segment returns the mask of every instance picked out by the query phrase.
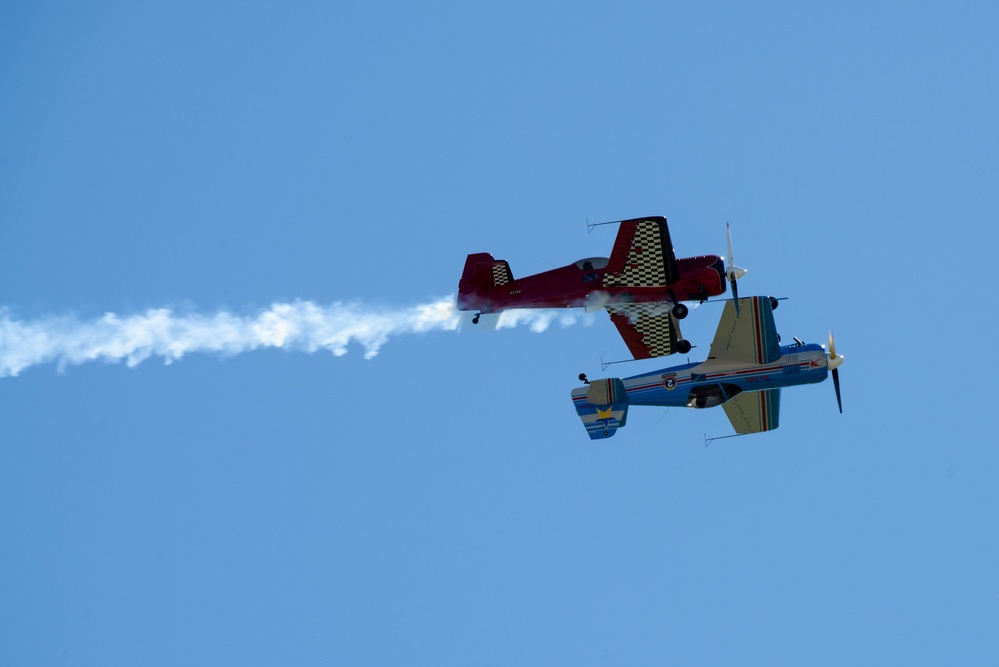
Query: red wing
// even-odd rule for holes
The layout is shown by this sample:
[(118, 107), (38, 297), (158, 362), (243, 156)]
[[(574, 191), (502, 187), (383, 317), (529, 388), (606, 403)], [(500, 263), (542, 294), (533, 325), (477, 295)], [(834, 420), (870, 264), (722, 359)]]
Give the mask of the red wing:
[(604, 287), (663, 287), (679, 281), (679, 272), (669, 233), (667, 222), (663, 216), (622, 221), (604, 276)]
[(679, 325), (670, 312), (670, 304), (631, 304), (607, 307), (608, 313), (635, 359), (639, 359), (666, 356), (676, 352), (676, 343), (680, 338)]

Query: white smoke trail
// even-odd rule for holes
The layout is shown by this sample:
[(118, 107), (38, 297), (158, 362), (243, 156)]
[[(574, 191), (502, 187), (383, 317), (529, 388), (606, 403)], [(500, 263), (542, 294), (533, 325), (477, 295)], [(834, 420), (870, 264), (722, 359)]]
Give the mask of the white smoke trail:
[[(13, 319), (8, 312), (0, 311), (0, 377), (16, 376), (26, 368), (45, 363), (56, 363), (61, 371), (68, 365), (100, 360), (115, 362), (124, 360), (130, 368), (153, 356), (160, 356), (169, 364), (188, 353), (201, 352), (234, 355), (264, 347), (273, 347), (308, 352), (325, 349), (337, 356), (345, 355), (351, 342), (362, 345), (365, 359), (373, 358), (390, 337), (403, 334), (458, 330), (463, 320), (452, 295), (432, 302), (402, 309), (366, 306), (356, 302), (337, 302), (325, 306), (309, 301), (277, 303), (254, 315), (243, 316), (223, 311), (211, 315), (175, 313), (167, 308), (150, 309), (141, 314), (122, 316), (111, 313), (92, 321), (83, 321), (70, 317), (51, 317), (28, 321)], [(564, 311), (515, 310), (501, 313), (495, 328), (511, 328), (525, 325), (535, 332), (543, 332), (556, 319), (563, 327), (573, 324), (580, 318)]]

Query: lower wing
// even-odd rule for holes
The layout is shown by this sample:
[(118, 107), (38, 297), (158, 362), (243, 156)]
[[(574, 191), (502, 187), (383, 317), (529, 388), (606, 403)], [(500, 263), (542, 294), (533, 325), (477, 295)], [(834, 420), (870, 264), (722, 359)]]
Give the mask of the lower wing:
[(736, 432), (740, 434), (758, 433), (776, 429), (779, 423), (780, 389), (769, 389), (769, 390), (741, 393), (722, 404), (724, 410)]
[(635, 359), (640, 359), (667, 356), (677, 351), (676, 344), (681, 339), (678, 322), (671, 313), (672, 303), (650, 304), (627, 304), (607, 307), (608, 313)]

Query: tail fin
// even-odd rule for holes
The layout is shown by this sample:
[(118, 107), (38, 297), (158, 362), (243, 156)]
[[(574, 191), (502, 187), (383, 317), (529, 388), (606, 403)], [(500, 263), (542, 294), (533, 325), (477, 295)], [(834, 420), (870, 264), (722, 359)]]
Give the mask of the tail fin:
[(468, 254), (459, 285), (457, 304), (458, 310), (488, 309), (488, 292), (496, 287), (513, 282), (513, 277), (508, 264), (505, 260), (495, 260), (491, 254), (487, 253)]
[(629, 404), (627, 394), (622, 380), (617, 378), (594, 380), (586, 387), (577, 388), (572, 391), (572, 399), (576, 410), (591, 440), (610, 438), (618, 429), (625, 426)]

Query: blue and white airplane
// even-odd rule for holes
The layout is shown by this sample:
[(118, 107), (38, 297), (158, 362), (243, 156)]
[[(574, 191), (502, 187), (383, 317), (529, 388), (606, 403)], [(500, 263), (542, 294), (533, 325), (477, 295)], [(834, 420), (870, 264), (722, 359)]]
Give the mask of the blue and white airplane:
[(757, 296), (738, 300), (738, 305), (732, 300), (726, 301), (707, 360), (668, 368), (623, 379), (613, 378), (590, 381), (580, 375), (586, 386), (571, 390), (573, 404), (592, 440), (608, 438), (625, 425), (629, 407), (635, 405), (705, 408), (721, 405), (738, 435), (775, 430), (779, 424), (780, 388), (823, 381), (831, 371), (838, 404), (842, 413), (838, 368), (844, 357), (836, 354), (831, 331), (828, 351), (819, 344), (806, 344), (795, 338), (794, 344), (781, 346), (776, 330), (770, 298)]

